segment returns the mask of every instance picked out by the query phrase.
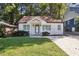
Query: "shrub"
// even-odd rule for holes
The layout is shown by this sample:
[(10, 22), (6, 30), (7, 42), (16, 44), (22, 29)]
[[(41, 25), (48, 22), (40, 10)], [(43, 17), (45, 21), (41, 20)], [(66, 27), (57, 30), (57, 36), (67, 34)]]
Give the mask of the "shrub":
[(0, 37), (5, 37), (5, 35), (1, 30), (0, 33)]
[(13, 33), (13, 36), (29, 36), (29, 31), (17, 31)]
[(42, 36), (47, 36), (51, 33), (48, 32), (42, 32)]

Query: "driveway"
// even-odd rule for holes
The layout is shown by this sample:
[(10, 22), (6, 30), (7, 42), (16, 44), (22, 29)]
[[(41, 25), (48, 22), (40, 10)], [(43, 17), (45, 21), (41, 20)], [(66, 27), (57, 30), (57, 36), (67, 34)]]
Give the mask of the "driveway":
[(51, 36), (47, 38), (49, 38), (53, 41), (64, 51), (69, 55), (72, 56), (79, 56), (79, 36), (69, 35), (67, 36)]

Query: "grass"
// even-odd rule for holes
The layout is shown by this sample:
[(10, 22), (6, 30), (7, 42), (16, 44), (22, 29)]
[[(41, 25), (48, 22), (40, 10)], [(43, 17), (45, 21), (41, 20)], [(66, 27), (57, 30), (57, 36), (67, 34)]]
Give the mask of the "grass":
[(46, 38), (36, 38), (22, 37), (8, 37), (6, 38), (0, 38), (0, 56), (67, 56), (67, 54), (63, 51), (54, 43), (48, 39)]

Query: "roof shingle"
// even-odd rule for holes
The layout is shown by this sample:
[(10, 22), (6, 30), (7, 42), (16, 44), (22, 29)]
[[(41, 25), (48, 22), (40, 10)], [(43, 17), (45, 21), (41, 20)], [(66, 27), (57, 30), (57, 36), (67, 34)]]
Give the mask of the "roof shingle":
[(40, 18), (48, 23), (63, 23), (63, 20), (59, 19), (54, 19), (50, 16), (24, 16), (20, 19), (19, 23), (26, 23), (30, 20), (31, 20), (35, 17), (40, 17)]

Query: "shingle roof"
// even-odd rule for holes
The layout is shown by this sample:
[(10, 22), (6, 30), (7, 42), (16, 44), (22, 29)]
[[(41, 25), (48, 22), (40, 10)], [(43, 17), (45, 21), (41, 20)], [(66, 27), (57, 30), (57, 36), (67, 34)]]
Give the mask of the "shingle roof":
[(40, 17), (40, 18), (48, 23), (63, 23), (63, 20), (59, 19), (54, 19), (50, 16), (24, 16), (20, 19), (19, 23), (26, 23), (30, 20), (31, 20), (35, 17)]

